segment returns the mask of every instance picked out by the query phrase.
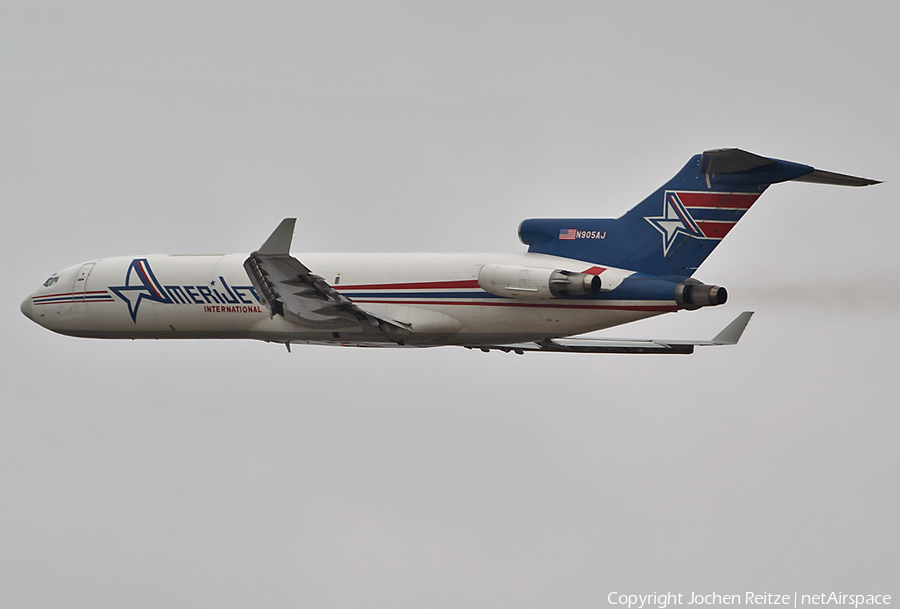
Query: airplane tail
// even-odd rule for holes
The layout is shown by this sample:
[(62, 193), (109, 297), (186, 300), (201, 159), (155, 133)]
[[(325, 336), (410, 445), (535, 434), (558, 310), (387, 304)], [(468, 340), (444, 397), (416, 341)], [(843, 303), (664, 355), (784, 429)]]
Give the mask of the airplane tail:
[(693, 157), (676, 176), (619, 219), (529, 219), (522, 222), (518, 230), (521, 241), (530, 247), (527, 251), (576, 259), (655, 275), (690, 277), (700, 265), (771, 184), (792, 180), (835, 185), (864, 186), (881, 182), (819, 170), (810, 166), (764, 157), (735, 148), (708, 151)]

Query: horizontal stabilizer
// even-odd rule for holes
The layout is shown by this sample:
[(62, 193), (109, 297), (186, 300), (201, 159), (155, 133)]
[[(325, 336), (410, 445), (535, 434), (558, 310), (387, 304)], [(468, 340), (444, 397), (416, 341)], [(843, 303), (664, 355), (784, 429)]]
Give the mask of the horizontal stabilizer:
[(873, 185), (883, 183), (880, 181), (820, 170), (815, 170), (811, 173), (797, 178), (793, 181), (825, 184), (829, 185), (856, 186), (854, 187)]
[(849, 186), (865, 186), (882, 183), (879, 181), (820, 170), (807, 165), (765, 157), (737, 148), (707, 150), (701, 155), (700, 170), (705, 176), (735, 184), (768, 184), (794, 180), (804, 182)]
[(667, 340), (588, 338), (564, 338), (522, 343), (499, 345), (486, 345), (466, 346), (470, 349), (476, 348), (484, 351), (497, 350), (521, 354), (527, 351), (583, 353), (620, 353), (691, 354), (697, 346), (736, 345), (754, 312), (747, 311), (742, 313), (711, 340), (706, 341)]
[(765, 157), (736, 148), (710, 150), (703, 152), (699, 170), (708, 175), (737, 173), (773, 164), (773, 159)]
[(737, 344), (753, 314), (753, 311), (746, 311), (741, 314), (713, 338), (711, 342), (717, 345), (733, 345)]

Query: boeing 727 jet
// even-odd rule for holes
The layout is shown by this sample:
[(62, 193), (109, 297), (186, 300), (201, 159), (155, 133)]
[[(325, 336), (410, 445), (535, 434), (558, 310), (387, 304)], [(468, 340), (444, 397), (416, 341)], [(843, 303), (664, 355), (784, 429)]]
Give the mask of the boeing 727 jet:
[(771, 184), (792, 181), (851, 186), (873, 185), (878, 181), (824, 171), (806, 165), (764, 157), (737, 149), (718, 149), (695, 155), (675, 177), (618, 219), (527, 219), (519, 225), (519, 238), (529, 249), (521, 253), (291, 254), (295, 219), (284, 219), (256, 252), (224, 255), (144, 255), (90, 260), (53, 274), (20, 305), (23, 313), (41, 326), (64, 335), (92, 338), (149, 339), (247, 338), (285, 344), (311, 344), (368, 347), (426, 347), (450, 345), (518, 353), (529, 351), (562, 352), (690, 354), (696, 346), (736, 344), (753, 313), (743, 312), (713, 339), (704, 341), (626, 340), (574, 336), (674, 311), (722, 305), (727, 299), (726, 289), (693, 279), (696, 270)]

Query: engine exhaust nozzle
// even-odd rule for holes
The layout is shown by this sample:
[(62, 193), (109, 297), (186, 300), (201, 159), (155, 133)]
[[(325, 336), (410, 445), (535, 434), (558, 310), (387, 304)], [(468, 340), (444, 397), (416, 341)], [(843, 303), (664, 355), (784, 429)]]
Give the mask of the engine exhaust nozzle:
[(601, 290), (601, 283), (600, 278), (596, 275), (581, 273), (574, 273), (566, 271), (557, 270), (551, 275), (550, 282), (550, 289), (554, 296), (572, 296), (598, 294)]
[(707, 306), (717, 306), (723, 304), (727, 301), (727, 290), (723, 287), (703, 284), (694, 280), (688, 280), (678, 285), (676, 289), (675, 298), (676, 302), (680, 308), (691, 310)]

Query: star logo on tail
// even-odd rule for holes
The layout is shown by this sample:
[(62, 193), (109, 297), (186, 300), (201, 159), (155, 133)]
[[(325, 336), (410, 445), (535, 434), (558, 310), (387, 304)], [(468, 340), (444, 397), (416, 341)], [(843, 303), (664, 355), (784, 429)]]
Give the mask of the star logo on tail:
[(155, 277), (146, 258), (133, 260), (126, 273), (125, 286), (108, 286), (111, 291), (128, 305), (129, 312), (135, 324), (140, 304), (144, 300), (166, 304), (170, 304), (173, 302)]
[(696, 238), (706, 238), (703, 233), (686, 209), (676, 193), (668, 190), (664, 195), (663, 215), (658, 217), (644, 217), (652, 226), (662, 234), (664, 255), (668, 255), (669, 251), (679, 234)]

